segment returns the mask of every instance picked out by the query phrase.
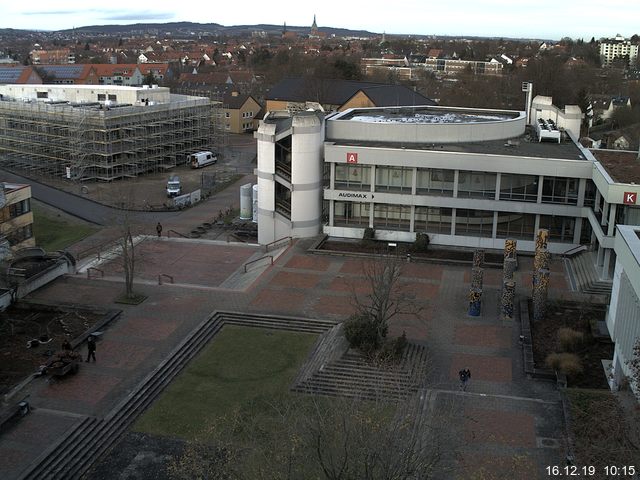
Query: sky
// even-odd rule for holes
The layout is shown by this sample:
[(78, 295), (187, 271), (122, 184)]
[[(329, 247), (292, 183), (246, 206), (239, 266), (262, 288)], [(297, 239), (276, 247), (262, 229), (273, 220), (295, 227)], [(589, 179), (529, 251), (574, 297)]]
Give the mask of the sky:
[(286, 0), (275, 2), (248, 0), (241, 2), (207, 2), (200, 0), (161, 1), (157, 0), (113, 0), (98, 2), (75, 0), (31, 0), (27, 2), (0, 0), (0, 28), (47, 30), (58, 30), (90, 25), (148, 23), (160, 23), (178, 21), (191, 21), (201, 23), (217, 23), (227, 26), (235, 25), (270, 24), (298, 26), (311, 25), (315, 13), (319, 27), (325, 26), (363, 30), (379, 33), (400, 34), (536, 38), (556, 40), (565, 37), (589, 39), (614, 36), (618, 33), (626, 37), (640, 32), (640, 3), (636, 0), (565, 0), (561, 1), (481, 0), (368, 0), (305, 2)]

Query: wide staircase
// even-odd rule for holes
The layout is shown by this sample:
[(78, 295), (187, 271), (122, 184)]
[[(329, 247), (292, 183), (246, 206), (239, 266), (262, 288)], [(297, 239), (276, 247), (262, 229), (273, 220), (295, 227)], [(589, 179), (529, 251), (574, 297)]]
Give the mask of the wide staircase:
[[(338, 328), (326, 333), (326, 341), (321, 340), (311, 357), (292, 386), (291, 390), (302, 393), (318, 395), (348, 397), (374, 400), (378, 399), (403, 400), (416, 393), (425, 381), (429, 363), (427, 350), (424, 346), (408, 343), (401, 359), (395, 364), (373, 362), (362, 354), (353, 350), (348, 350), (348, 345), (336, 348), (340, 343), (334, 340), (328, 341), (330, 337), (339, 335)], [(328, 344), (334, 347), (328, 348)]]
[(594, 266), (595, 262), (595, 252), (584, 251), (573, 256), (564, 258), (565, 266), (572, 288), (576, 291), (592, 295), (596, 295), (611, 296), (612, 282), (610, 281), (601, 280)]
[(111, 448), (133, 423), (136, 419), (160, 394), (163, 390), (183, 369), (196, 354), (227, 324), (252, 327), (320, 334), (332, 329), (335, 325), (334, 321), (230, 312), (216, 312), (197, 327), (151, 372), (117, 405), (103, 418), (89, 416), (80, 421), (54, 444), (40, 455), (20, 476), (20, 480), (68, 480), (81, 478), (101, 456)]

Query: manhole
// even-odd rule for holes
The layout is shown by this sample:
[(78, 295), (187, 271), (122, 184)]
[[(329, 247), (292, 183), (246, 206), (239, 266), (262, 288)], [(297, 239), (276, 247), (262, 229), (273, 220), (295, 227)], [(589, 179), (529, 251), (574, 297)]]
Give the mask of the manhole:
[(541, 437), (537, 437), (536, 442), (537, 440), (537, 447), (540, 448), (559, 448), (559, 443), (558, 439)]

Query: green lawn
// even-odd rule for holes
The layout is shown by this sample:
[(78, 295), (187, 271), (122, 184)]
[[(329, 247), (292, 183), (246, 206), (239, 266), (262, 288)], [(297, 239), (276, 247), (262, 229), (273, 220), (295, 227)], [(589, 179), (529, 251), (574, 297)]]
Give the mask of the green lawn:
[(202, 436), (209, 426), (215, 425), (215, 421), (241, 411), (248, 416), (260, 416), (269, 409), (270, 402), (287, 394), (290, 384), (316, 339), (315, 335), (230, 326), (226, 326), (215, 338), (165, 391), (155, 403), (138, 421), (134, 429), (148, 433), (194, 439)]
[(47, 251), (51, 251), (62, 250), (91, 234), (98, 230), (96, 227), (80, 223), (76, 224), (72, 224), (53, 216), (43, 209), (36, 205), (32, 204), (32, 209), (34, 218), (33, 231), (37, 245)]

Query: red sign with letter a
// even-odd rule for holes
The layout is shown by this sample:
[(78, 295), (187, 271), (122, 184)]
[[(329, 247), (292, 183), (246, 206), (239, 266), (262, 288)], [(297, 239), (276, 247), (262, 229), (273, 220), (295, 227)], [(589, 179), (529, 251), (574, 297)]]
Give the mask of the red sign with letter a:
[(637, 202), (637, 193), (635, 192), (624, 192), (624, 196), (623, 203), (626, 204), (631, 205), (635, 205)]
[(357, 164), (358, 162), (358, 154), (356, 153), (347, 153), (347, 163), (353, 164)]

